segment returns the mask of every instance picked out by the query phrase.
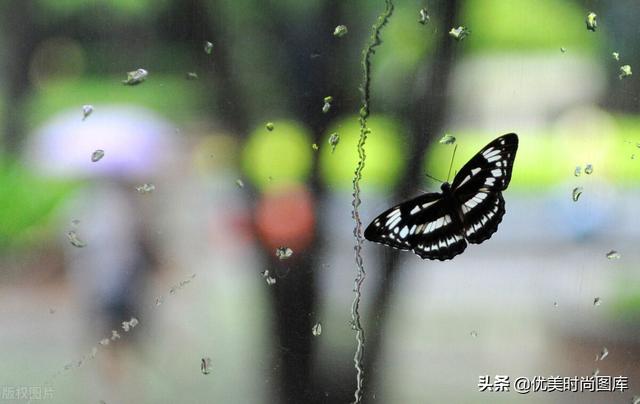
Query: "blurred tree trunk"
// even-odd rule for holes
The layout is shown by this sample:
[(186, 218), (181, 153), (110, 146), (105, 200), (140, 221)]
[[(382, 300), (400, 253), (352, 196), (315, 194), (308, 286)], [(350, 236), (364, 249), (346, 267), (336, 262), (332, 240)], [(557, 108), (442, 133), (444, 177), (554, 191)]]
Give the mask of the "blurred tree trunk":
[(25, 98), (30, 86), (29, 77), (29, 63), (35, 47), (41, 36), (38, 25), (34, 23), (34, 5), (32, 0), (11, 0), (2, 4), (3, 17), (2, 19), (3, 33), (6, 45), (4, 57), (5, 61), (5, 75), (4, 80), (6, 101), (4, 115), (4, 135), (2, 140), (3, 152), (16, 154), (20, 151), (24, 138), (25, 132), (23, 106)]
[[(169, 8), (170, 22), (165, 28), (165, 37), (189, 43), (194, 53), (194, 59), (200, 66), (205, 73), (199, 78), (207, 89), (207, 94), (211, 94), (212, 110), (216, 119), (220, 120), (224, 129), (231, 131), (234, 135), (244, 137), (247, 133), (250, 122), (247, 110), (247, 103), (243, 98), (238, 76), (231, 65), (229, 43), (226, 37), (232, 37), (231, 32), (225, 31), (224, 13), (214, 11), (225, 9), (219, 5), (219, 0), (175, 0)], [(204, 49), (205, 40), (215, 44), (212, 55), (206, 55)]]
[[(429, 11), (440, 23), (439, 36), (436, 40), (437, 45), (434, 54), (430, 55), (427, 85), (415, 100), (409, 104), (409, 108), (405, 113), (406, 120), (411, 123), (412, 142), (409, 146), (410, 152), (407, 169), (396, 193), (393, 197), (394, 203), (404, 200), (414, 195), (415, 190), (422, 183), (423, 177), (424, 157), (428, 146), (443, 126), (447, 113), (447, 97), (449, 80), (453, 65), (456, 43), (448, 34), (449, 28), (460, 25), (458, 19), (460, 4), (459, 0), (442, 0), (433, 4)], [(394, 249), (385, 249), (381, 254), (382, 269), (384, 273), (370, 309), (372, 321), (369, 322), (365, 355), (365, 391), (365, 400), (371, 401), (374, 393), (372, 386), (376, 381), (379, 360), (383, 344), (382, 337), (386, 321), (389, 301), (393, 294), (399, 268), (403, 260), (403, 254)], [(425, 261), (425, 268), (429, 264)]]

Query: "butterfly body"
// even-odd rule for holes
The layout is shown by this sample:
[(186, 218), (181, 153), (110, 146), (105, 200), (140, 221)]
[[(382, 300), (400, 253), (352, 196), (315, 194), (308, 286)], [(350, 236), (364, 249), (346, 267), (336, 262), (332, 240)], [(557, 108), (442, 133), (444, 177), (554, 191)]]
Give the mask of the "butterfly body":
[(501, 192), (508, 186), (518, 144), (518, 136), (512, 133), (497, 138), (486, 146), (464, 165), (451, 184), (444, 182), (439, 193), (426, 193), (389, 209), (378, 216), (366, 229), (364, 235), (366, 239), (404, 250), (411, 250), (422, 258), (448, 260), (461, 253), (466, 249), (468, 243), (478, 244), (488, 239), (496, 232), (505, 212), (505, 204)]

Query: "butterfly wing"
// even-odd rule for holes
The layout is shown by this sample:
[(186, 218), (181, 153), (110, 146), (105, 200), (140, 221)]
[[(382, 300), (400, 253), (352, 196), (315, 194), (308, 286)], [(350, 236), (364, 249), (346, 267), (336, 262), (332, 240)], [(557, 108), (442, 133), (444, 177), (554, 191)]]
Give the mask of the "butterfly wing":
[(505, 212), (505, 204), (501, 192), (506, 189), (510, 181), (515, 157), (518, 145), (518, 138), (516, 134), (511, 133), (500, 137), (491, 142), (466, 163), (455, 177), (452, 186), (452, 191), (455, 197), (460, 203), (460, 215), (462, 219), (464, 230), (464, 235), (469, 242), (478, 244), (491, 237), (496, 232)]
[(446, 203), (441, 193), (427, 193), (393, 207), (379, 215), (367, 228), (364, 234), (365, 238), (371, 241), (385, 244), (394, 248), (405, 250), (412, 250), (422, 258), (445, 260), (450, 259), (464, 251), (467, 245), (463, 235), (464, 230), (460, 221), (456, 216), (456, 212)]

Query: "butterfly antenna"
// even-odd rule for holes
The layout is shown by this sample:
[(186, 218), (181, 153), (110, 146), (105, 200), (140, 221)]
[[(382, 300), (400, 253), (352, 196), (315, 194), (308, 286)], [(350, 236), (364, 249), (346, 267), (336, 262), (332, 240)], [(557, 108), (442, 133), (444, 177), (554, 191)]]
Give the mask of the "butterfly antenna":
[(454, 149), (450, 165), (447, 177), (447, 182), (449, 182), (450, 175), (452, 167), (455, 157), (455, 156), (457, 149), (457, 143), (454, 148)]
[(429, 178), (437, 182), (443, 183), (443, 181), (436, 178), (432, 176), (427, 173), (425, 175)]

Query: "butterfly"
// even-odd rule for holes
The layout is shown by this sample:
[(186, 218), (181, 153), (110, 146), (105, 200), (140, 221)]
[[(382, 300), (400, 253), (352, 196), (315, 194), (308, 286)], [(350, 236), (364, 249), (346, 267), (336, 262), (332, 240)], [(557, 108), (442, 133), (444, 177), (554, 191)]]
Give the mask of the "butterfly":
[(376, 217), (366, 229), (364, 235), (367, 240), (387, 245), (397, 249), (410, 250), (424, 259), (448, 260), (461, 253), (466, 249), (468, 243), (479, 244), (488, 239), (496, 232), (505, 212), (505, 204), (502, 194), (509, 184), (518, 144), (518, 137), (514, 132), (499, 137), (488, 144), (463, 166), (454, 178), (452, 184), (444, 182), (441, 187), (441, 192), (424, 194), (393, 207)]

